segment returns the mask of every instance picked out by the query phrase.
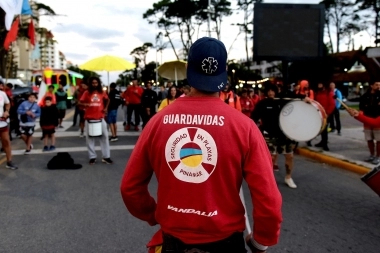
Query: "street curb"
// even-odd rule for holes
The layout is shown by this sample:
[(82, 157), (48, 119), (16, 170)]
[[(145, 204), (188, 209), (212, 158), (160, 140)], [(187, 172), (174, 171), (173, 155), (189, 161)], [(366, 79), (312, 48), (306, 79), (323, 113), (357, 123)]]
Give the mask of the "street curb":
[(313, 159), (320, 162), (324, 163), (350, 171), (351, 171), (358, 174), (363, 175), (371, 171), (371, 169), (360, 165), (354, 164), (348, 161), (344, 161), (337, 158), (332, 157), (322, 153), (310, 150), (306, 148), (297, 148), (295, 151), (296, 154)]

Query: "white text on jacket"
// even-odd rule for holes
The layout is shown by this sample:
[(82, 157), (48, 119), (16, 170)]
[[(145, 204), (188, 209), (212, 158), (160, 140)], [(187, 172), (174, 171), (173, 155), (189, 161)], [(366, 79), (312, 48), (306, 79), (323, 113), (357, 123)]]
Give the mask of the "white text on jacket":
[(177, 124), (198, 125), (210, 125), (223, 126), (224, 124), (224, 116), (212, 115), (200, 115), (180, 114), (170, 114), (164, 116), (163, 121), (164, 124)]
[(194, 214), (202, 216), (211, 217), (217, 215), (217, 210), (216, 210), (212, 212), (206, 212), (193, 209), (185, 209), (174, 207), (170, 205), (168, 205), (168, 209), (179, 213), (183, 213)]

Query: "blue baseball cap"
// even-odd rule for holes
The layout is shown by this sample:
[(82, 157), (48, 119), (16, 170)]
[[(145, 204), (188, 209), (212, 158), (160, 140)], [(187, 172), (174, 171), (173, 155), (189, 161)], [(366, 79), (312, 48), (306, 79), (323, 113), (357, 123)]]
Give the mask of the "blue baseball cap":
[(208, 37), (203, 37), (194, 42), (190, 48), (187, 66), (187, 78), (189, 85), (199, 90), (213, 92), (218, 92), (223, 90), (227, 83), (227, 51), (223, 43), (216, 39)]

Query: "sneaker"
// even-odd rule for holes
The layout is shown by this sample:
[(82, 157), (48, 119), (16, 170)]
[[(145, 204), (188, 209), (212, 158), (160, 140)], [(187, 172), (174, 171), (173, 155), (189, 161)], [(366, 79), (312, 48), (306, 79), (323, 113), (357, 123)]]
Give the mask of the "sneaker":
[(27, 155), (31, 154), (31, 150), (25, 150), (24, 154)]
[(114, 142), (118, 140), (118, 138), (116, 137), (111, 137), (110, 140), (112, 142)]
[(102, 162), (108, 164), (113, 164), (113, 161), (109, 158), (104, 158), (103, 157)]
[(318, 147), (323, 147), (323, 143), (321, 142), (318, 143), (313, 146)]
[(96, 159), (94, 158), (93, 158), (89, 160), (89, 164), (92, 165), (94, 165), (96, 163)]
[(83, 138), (84, 137), (84, 133), (82, 131), (79, 136), (81, 138)]
[(52, 151), (54, 151), (56, 149), (55, 146), (51, 145), (53, 146), (50, 146), (49, 150)]
[(306, 142), (307, 146), (311, 147), (312, 146), (311, 141), (308, 141)]
[(126, 131), (130, 130), (130, 125), (126, 125), (124, 129)]
[(371, 156), (369, 157), (363, 161), (367, 162), (371, 162), (376, 158), (373, 156)]
[(134, 130), (137, 131), (139, 131), (140, 130), (138, 126), (135, 126)]
[(325, 146), (323, 146), (323, 150), (325, 151), (329, 151), (329, 149), (327, 145)]
[(279, 172), (279, 169), (278, 165), (273, 165), (273, 170), (277, 172), (278, 170)]
[(44, 146), (43, 149), (44, 152), (49, 151), (49, 147), (48, 146)]
[(13, 170), (17, 170), (18, 168), (18, 167), (14, 165), (11, 161), (10, 161), (6, 163), (6, 168)]
[(285, 178), (285, 182), (288, 186), (289, 187), (294, 189), (298, 187), (297, 186), (294, 182), (292, 178)]
[(377, 157), (372, 160), (372, 164), (376, 165), (380, 163), (380, 157)]

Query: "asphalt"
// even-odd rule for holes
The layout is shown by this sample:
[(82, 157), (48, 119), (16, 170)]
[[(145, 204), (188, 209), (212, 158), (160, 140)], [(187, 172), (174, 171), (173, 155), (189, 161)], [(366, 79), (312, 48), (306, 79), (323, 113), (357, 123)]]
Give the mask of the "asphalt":
[(298, 148), (299, 146), (298, 154), (314, 159), (317, 161), (332, 165), (355, 172), (362, 175), (373, 169), (376, 165), (364, 161), (370, 154), (367, 146), (367, 142), (365, 141), (362, 123), (353, 118), (345, 111), (340, 111), (342, 126), (341, 135), (338, 135), (337, 132), (330, 132), (328, 136), (328, 146), (330, 150), (327, 152), (319, 148), (313, 146), (320, 141), (320, 135), (312, 141), (313, 147), (309, 147), (304, 143), (299, 143)]
[[(0, 165), (0, 252), (125, 252), (138, 253), (147, 252), (145, 246), (151, 236), (158, 228), (149, 226), (131, 216), (126, 209), (121, 199), (119, 188), (120, 180), (134, 144), (139, 136), (137, 132), (125, 132), (120, 129), (118, 142), (111, 143), (111, 158), (115, 161), (111, 166), (99, 163), (89, 166), (84, 138), (78, 138), (79, 132), (77, 127), (71, 127), (70, 119), (64, 123), (65, 128), (57, 131), (57, 148), (70, 153), (76, 163), (82, 164), (84, 168), (77, 170), (46, 170), (46, 164), (57, 152), (42, 153), (42, 142), (36, 138), (34, 142), (35, 148), (32, 155), (23, 155), (24, 146), (21, 140), (15, 139), (12, 143), (14, 154), (14, 161), (20, 168), (14, 171), (3, 168), (4, 164)], [(321, 163), (302, 156), (296, 156), (293, 178), (299, 188), (290, 190), (284, 183), (284, 159), (280, 155), (279, 160), (280, 171), (275, 173), (276, 180), (283, 197), (283, 221), (279, 245), (270, 248), (269, 253), (316, 253), (337, 252), (341, 253), (360, 252), (378, 253), (380, 246), (380, 198), (360, 180), (360, 175)], [(337, 154), (344, 152), (347, 157), (356, 155), (357, 159), (367, 156), (365, 143), (361, 146), (359, 133), (355, 142), (348, 138), (349, 129), (359, 128), (360, 124), (342, 115), (344, 126), (341, 137), (330, 133), (330, 153)], [(252, 225), (252, 207), (248, 189), (244, 184), (245, 200)], [(157, 182), (153, 176), (149, 189), (154, 197), (157, 189)], [(357, 155), (354, 148), (349, 152), (341, 148), (355, 143), (357, 152), (363, 152)], [(38, 129), (35, 136), (39, 137)]]

